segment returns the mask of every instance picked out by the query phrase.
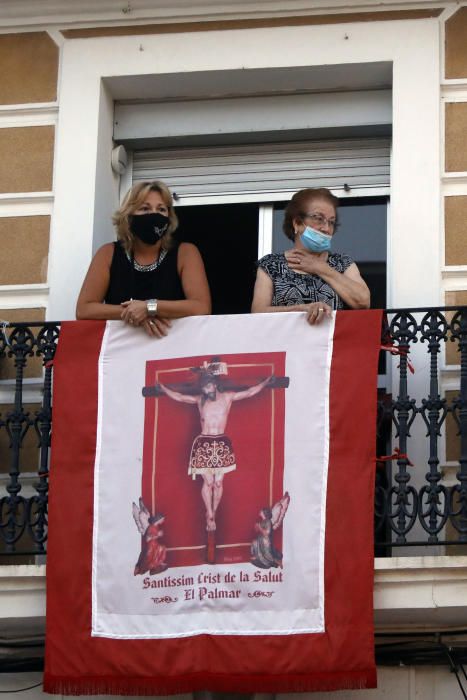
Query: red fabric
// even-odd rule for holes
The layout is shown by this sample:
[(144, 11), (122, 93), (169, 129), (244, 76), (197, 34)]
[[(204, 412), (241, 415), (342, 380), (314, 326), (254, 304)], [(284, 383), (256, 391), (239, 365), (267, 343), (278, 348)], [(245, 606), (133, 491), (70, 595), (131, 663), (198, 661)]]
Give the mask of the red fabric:
[(275, 636), (239, 636), (209, 635), (159, 640), (108, 639), (90, 636), (93, 490), (97, 408), (97, 362), (104, 325), (99, 322), (70, 322), (62, 325), (54, 372), (54, 421), (49, 509), (49, 540), (47, 566), (47, 608), (45, 689), (47, 693), (153, 695), (177, 693), (203, 689), (234, 692), (282, 692), (376, 687), (373, 639), (373, 505), (377, 359), (380, 340), (381, 311), (337, 313), (334, 342), (330, 397), (331, 441), (326, 512), (327, 521), (325, 555), (326, 630), (322, 634)]
[[(250, 561), (251, 523), (258, 519), (257, 505), (258, 497), (263, 506), (271, 506), (282, 497), (284, 446), (284, 391), (263, 390), (260, 394), (232, 405), (226, 430), (236, 456), (236, 470), (224, 475), (224, 492), (217, 519), (216, 542), (228, 545), (228, 549), (217, 549), (216, 564)], [(170, 528), (166, 528), (165, 544), (174, 551), (169, 553), (170, 566), (201, 564), (206, 560), (205, 551), (192, 548), (206, 544), (206, 525), (200, 493), (202, 482), (201, 475), (194, 480), (188, 476), (188, 465), (193, 440), (200, 432), (200, 422), (197, 407), (177, 402), (165, 396), (146, 398), (142, 491), (143, 500), (151, 512), (170, 513), (176, 492), (177, 508), (184, 516), (170, 520)], [(222, 360), (229, 365), (229, 375), (224, 381), (232, 385), (247, 387), (257, 383), (269, 375), (283, 376), (285, 372), (285, 353), (251, 353), (247, 356), (223, 355)], [(149, 387), (159, 382), (175, 387), (182, 384), (196, 384), (196, 379), (187, 367), (198, 367), (211, 356), (183, 358), (183, 368), (179, 369), (180, 359), (148, 362), (146, 382)], [(154, 482), (152, 478), (154, 443), (157, 428), (158, 438), (156, 444)], [(281, 530), (275, 533), (275, 545), (281, 548)], [(275, 461), (270, 464), (272, 442)], [(274, 400), (274, 415), (270, 406)]]

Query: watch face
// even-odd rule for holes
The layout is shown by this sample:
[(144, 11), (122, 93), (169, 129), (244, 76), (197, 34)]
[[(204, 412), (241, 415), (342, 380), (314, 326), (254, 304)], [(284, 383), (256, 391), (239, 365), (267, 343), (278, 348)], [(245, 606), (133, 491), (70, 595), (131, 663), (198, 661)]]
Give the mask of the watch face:
[(153, 315), (157, 314), (157, 301), (155, 300), (151, 300), (147, 301), (147, 306), (148, 314)]

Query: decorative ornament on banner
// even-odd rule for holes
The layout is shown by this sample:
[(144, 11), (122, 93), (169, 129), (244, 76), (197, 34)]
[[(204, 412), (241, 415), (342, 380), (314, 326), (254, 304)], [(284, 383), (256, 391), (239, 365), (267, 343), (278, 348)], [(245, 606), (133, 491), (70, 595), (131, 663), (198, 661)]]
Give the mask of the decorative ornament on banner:
[(206, 689), (231, 692), (284, 692), (376, 687), (373, 626), (373, 511), (377, 368), (381, 326), (381, 311), (341, 312), (311, 328), (301, 313), (191, 318), (176, 321), (167, 337), (157, 341), (119, 322), (64, 322), (54, 365), (54, 420), (49, 518), (45, 692), (66, 694), (164, 695)]

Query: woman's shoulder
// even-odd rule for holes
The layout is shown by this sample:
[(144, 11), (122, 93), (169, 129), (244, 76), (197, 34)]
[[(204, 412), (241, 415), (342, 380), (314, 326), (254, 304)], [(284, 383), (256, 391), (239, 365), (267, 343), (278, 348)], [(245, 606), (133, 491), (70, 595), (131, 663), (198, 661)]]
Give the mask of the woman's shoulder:
[(354, 263), (353, 259), (349, 255), (335, 252), (337, 253), (330, 253), (328, 259), (328, 264), (335, 269), (340, 272), (344, 272), (348, 267)]
[(198, 259), (200, 255), (199, 249), (193, 243), (185, 242), (176, 243), (170, 248), (169, 252), (180, 260), (183, 261), (189, 261), (194, 259)]
[(121, 245), (119, 241), (115, 241), (113, 242), (109, 242), (104, 244), (98, 248), (97, 252), (103, 254), (112, 254), (114, 251), (116, 247), (121, 247)]
[(280, 269), (281, 265), (282, 267), (286, 261), (283, 253), (271, 253), (266, 255), (259, 259), (257, 265), (261, 268), (267, 271), (272, 271)]
[(197, 246), (192, 243), (188, 242), (179, 242), (181, 243), (174, 242), (171, 249), (176, 251), (180, 254), (195, 254), (199, 252)]
[(111, 242), (103, 245), (97, 250), (94, 256), (94, 259), (100, 262), (110, 264), (114, 255), (115, 251), (119, 246), (119, 242)]

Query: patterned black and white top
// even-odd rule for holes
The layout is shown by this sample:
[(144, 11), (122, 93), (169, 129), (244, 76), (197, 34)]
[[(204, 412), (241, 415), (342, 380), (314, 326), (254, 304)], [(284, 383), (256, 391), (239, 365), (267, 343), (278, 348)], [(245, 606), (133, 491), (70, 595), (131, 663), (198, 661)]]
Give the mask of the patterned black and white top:
[[(273, 293), (272, 306), (285, 306), (310, 303), (320, 301), (325, 302), (334, 309), (343, 309), (343, 302), (331, 286), (318, 276), (313, 274), (300, 274), (290, 268), (283, 253), (273, 253), (265, 256), (258, 261), (258, 266), (267, 273), (273, 283)], [(327, 261), (330, 267), (342, 273), (354, 262), (348, 255), (336, 253), (330, 253)]]

